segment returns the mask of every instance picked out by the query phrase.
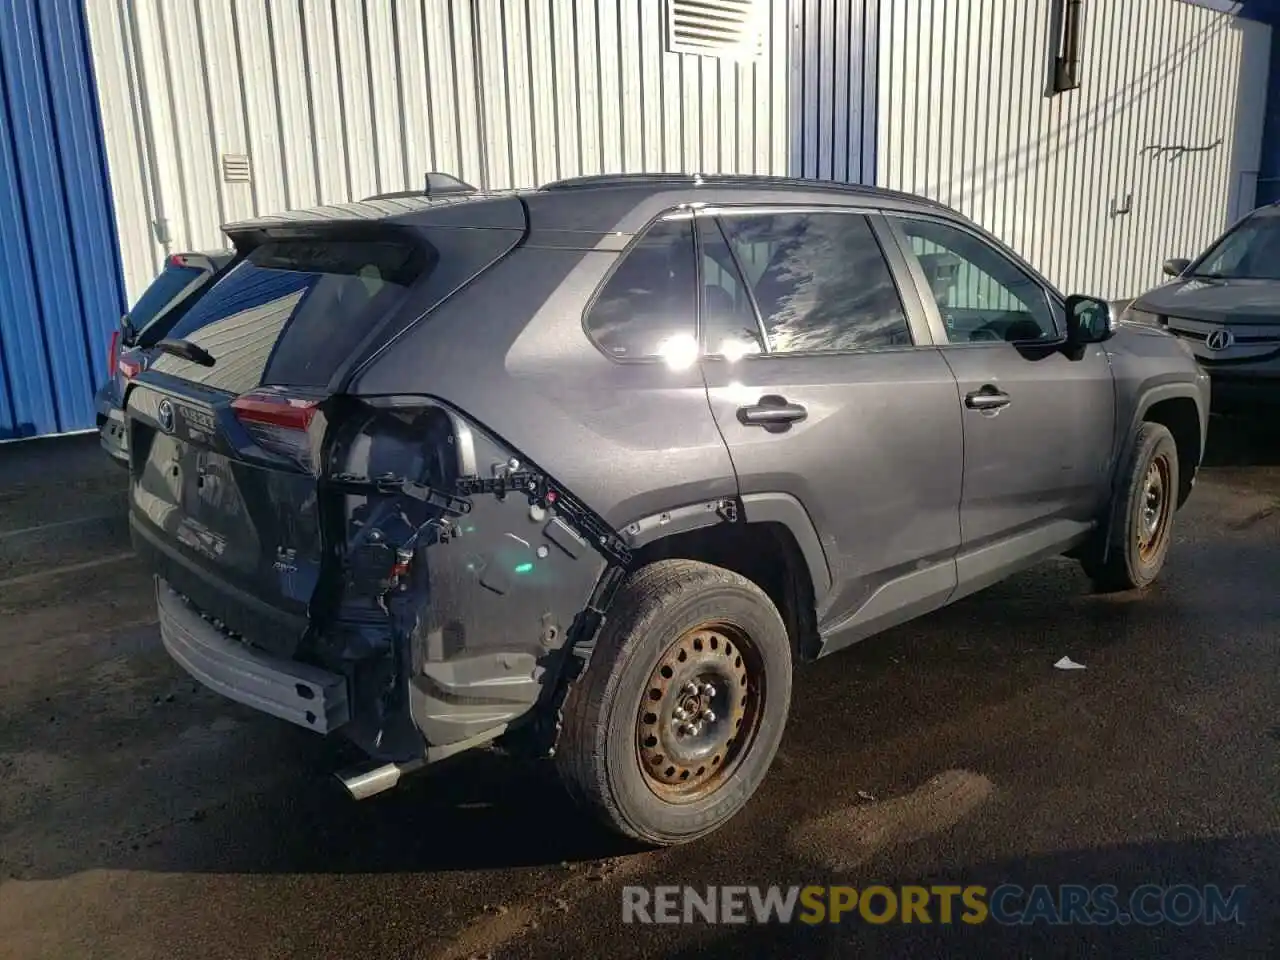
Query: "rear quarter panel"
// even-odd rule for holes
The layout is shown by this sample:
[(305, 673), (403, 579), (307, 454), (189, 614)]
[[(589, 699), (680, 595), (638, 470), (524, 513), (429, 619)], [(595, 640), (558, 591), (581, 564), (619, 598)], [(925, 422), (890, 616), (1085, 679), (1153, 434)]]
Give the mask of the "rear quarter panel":
[(705, 387), (697, 367), (677, 372), (652, 363), (620, 364), (605, 357), (587, 338), (582, 327), (583, 309), (617, 257), (618, 243), (584, 237), (576, 242), (589, 250), (560, 245), (526, 246), (511, 253), (465, 291), (420, 322), (354, 380), (350, 391), (359, 395), (418, 394), (440, 398), (464, 412), (554, 478), (617, 530), (638, 518), (675, 506), (738, 494), (732, 464), (707, 403)]
[[(561, 239), (510, 252), (464, 291), (432, 311), (352, 379), (348, 391), (358, 396), (414, 396), (445, 402), (493, 441), (477, 442), (474, 470), (485, 479), (510, 455), (520, 460), (520, 469), (543, 472), (616, 531), (642, 517), (683, 504), (737, 496), (736, 479), (727, 449), (714, 423), (699, 368), (673, 372), (654, 364), (618, 364), (593, 347), (582, 328), (583, 308), (617, 257), (620, 242), (596, 239), (602, 248), (587, 252), (588, 238)], [(552, 690), (578, 613), (586, 607), (604, 562), (594, 545), (548, 535), (530, 521), (530, 504), (517, 494), (502, 502), (479, 494), (456, 542), (428, 547), (426, 580), (419, 592), (411, 698), (414, 723), (435, 748), (483, 738), (513, 722)], [(549, 562), (533, 560), (528, 574), (490, 583), (490, 573), (510, 573), (526, 548), (545, 548)], [(499, 698), (477, 695), (480, 690), (501, 691)]]

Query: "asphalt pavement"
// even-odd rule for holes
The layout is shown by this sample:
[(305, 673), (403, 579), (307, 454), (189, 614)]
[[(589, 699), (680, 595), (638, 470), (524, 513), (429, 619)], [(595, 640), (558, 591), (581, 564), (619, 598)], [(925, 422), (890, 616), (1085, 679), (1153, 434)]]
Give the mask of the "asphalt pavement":
[[(552, 957), (961, 956), (1033, 955), (1254, 956), (1273, 954), (1280, 925), (1280, 448), (1275, 431), (1217, 425), (1207, 469), (1183, 513), (1164, 578), (1142, 595), (1096, 596), (1074, 563), (1053, 560), (961, 603), (797, 672), (789, 729), (768, 781), (744, 813), (711, 838), (674, 850), (636, 853), (585, 822), (544, 768), (489, 754), (466, 756), (362, 804), (345, 800), (328, 776), (344, 749), (198, 689), (166, 656), (158, 643), (148, 574), (128, 557), (73, 556), (65, 563), (0, 573), (0, 958)], [(1141, 925), (870, 923), (853, 914), (840, 924), (624, 924), (623, 889), (633, 885), (886, 885), (1142, 886), (1246, 887), (1237, 922)], [(30, 488), (0, 494), (0, 520), (8, 503), (32, 504)], [(1054, 669), (1064, 655), (1086, 669)]]

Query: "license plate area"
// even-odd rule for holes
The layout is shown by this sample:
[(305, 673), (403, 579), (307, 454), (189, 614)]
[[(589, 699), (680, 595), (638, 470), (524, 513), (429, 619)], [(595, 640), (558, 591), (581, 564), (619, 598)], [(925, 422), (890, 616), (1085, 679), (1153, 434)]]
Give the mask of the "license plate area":
[(236, 436), (234, 418), (219, 407), (144, 388), (135, 390), (129, 402), (130, 437), (133, 442), (131, 500), (136, 531), (151, 542), (152, 552), (177, 588), (188, 594), (199, 611), (227, 624), (256, 645), (272, 650), (291, 649), (306, 630), (323, 556), (316, 477), (240, 448), (247, 441)]

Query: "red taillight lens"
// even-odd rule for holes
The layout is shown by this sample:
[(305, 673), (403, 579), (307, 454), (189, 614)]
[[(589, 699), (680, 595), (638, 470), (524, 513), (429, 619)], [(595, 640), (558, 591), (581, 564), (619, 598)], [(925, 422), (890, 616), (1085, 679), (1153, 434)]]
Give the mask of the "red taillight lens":
[(317, 412), (318, 401), (289, 395), (285, 392), (269, 388), (261, 388), (237, 397), (231, 404), (240, 422), (264, 424), (297, 430), (306, 430)]
[(308, 470), (314, 465), (309, 429), (318, 412), (319, 400), (296, 396), (277, 388), (260, 388), (235, 398), (230, 405), (236, 417), (257, 444), (266, 450), (289, 458)]
[(113, 377), (117, 369), (117, 365), (121, 333), (119, 329), (115, 329), (112, 333), (109, 344), (108, 365), (108, 376)]
[(132, 351), (126, 351), (117, 361), (116, 368), (126, 381), (133, 380), (145, 367), (142, 356)]

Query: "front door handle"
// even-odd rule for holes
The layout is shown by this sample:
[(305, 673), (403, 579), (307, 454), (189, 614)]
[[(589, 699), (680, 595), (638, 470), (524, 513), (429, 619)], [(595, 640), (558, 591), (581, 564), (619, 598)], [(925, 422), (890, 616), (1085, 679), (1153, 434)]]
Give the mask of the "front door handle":
[(740, 407), (737, 412), (738, 420), (745, 425), (773, 426), (778, 425), (786, 425), (804, 420), (807, 416), (807, 410), (804, 406), (787, 401), (784, 397), (770, 395), (762, 397), (757, 404)]
[(965, 404), (968, 408), (983, 411), (994, 411), (1009, 405), (1011, 399), (1008, 394), (991, 385), (986, 385), (979, 390), (970, 393), (965, 396)]

